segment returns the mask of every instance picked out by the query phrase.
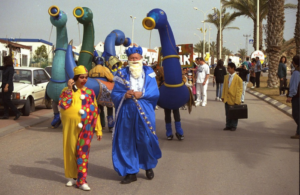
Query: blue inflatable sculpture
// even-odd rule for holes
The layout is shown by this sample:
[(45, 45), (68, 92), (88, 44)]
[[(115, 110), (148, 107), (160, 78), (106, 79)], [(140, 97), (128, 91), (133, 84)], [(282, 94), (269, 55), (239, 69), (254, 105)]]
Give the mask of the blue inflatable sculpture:
[(167, 19), (167, 15), (163, 10), (159, 9), (153, 9), (148, 13), (146, 18), (144, 18), (143, 23), (144, 28), (148, 30), (157, 29), (159, 33), (160, 37), (162, 50), (163, 60), (162, 64), (164, 72), (164, 76), (165, 80), (163, 85), (159, 88), (160, 96), (158, 101), (158, 105), (163, 108), (172, 109), (177, 109), (187, 103), (190, 97), (189, 89), (184, 85), (182, 78), (182, 72), (179, 60), (178, 52), (172, 30)]

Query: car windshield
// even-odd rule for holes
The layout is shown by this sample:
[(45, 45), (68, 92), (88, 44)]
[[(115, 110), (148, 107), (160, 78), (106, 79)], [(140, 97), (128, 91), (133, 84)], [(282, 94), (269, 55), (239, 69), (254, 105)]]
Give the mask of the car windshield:
[[(15, 72), (13, 78), (13, 82), (15, 82), (27, 84), (32, 84), (32, 76), (31, 76), (32, 74), (30, 70), (25, 70), (15, 69)], [(2, 71), (0, 71), (0, 81), (2, 81)]]

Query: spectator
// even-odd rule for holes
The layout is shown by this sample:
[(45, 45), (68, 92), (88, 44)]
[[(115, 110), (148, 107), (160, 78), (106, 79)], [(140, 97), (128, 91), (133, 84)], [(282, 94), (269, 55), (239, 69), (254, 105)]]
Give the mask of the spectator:
[(256, 61), (255, 72), (256, 84), (256, 88), (259, 88), (260, 86), (260, 78), (262, 67), (259, 57), (256, 57)]
[(250, 88), (255, 88), (256, 77), (255, 79), (256, 75), (255, 73), (256, 59), (254, 58), (252, 58), (251, 63), (251, 67), (249, 71), (250, 73), (250, 82), (254, 85)]
[[(248, 70), (251, 71), (250, 70), (252, 65), (250, 61), (248, 60), (251, 58), (247, 57), (246, 58), (245, 64), (246, 63), (247, 64), (246, 68), (247, 66), (247, 70)], [(247, 84), (250, 80), (250, 73), (249, 71), (249, 74), (247, 76)]]
[(228, 115), (229, 105), (239, 105), (241, 102), (241, 98), (243, 87), (242, 79), (237, 75), (236, 76), (235, 68), (235, 64), (233, 63), (229, 63), (227, 67), (227, 71), (229, 72), (229, 75), (226, 75), (224, 79), (224, 83), (222, 96), (222, 100), (225, 104), (226, 122), (226, 127), (222, 130), (228, 130), (235, 131), (237, 128), (238, 123), (238, 119), (236, 119), (232, 120), (228, 119)]
[(3, 62), (4, 66), (2, 66), (1, 65), (0, 70), (2, 70), (2, 86), (1, 84), (2, 92), (2, 101), (4, 109), (4, 113), (2, 117), (0, 117), (0, 119), (8, 119), (9, 117), (9, 108), (14, 112), (15, 116), (14, 120), (17, 120), (21, 115), (21, 114), (12, 102), (11, 100), (11, 96), (14, 89), (13, 78), (14, 72), (13, 61), (11, 56), (7, 56), (3, 57)]
[(222, 92), (223, 88), (224, 76), (227, 74), (226, 69), (225, 69), (223, 60), (218, 60), (217, 66), (214, 71), (214, 75), (213, 82), (217, 81), (216, 82), (216, 99), (214, 100), (218, 101), (222, 101)]
[(210, 71), (209, 67), (205, 62), (205, 61), (202, 57), (200, 58), (196, 58), (196, 62), (199, 66), (197, 70), (196, 80), (197, 84), (196, 83), (197, 95), (196, 106), (199, 106), (202, 100), (202, 102), (201, 106), (206, 106), (207, 102), (207, 92), (208, 82)]
[(277, 74), (280, 80), (280, 85), (279, 90), (280, 96), (285, 96), (285, 91), (287, 86), (286, 71), (286, 57), (284, 56), (282, 56), (279, 63), (278, 70)]
[(241, 100), (242, 103), (244, 103), (245, 96), (245, 92), (247, 87), (247, 75), (249, 74), (249, 70), (247, 70), (248, 63), (246, 62), (242, 62), (244, 63), (240, 66), (242, 67), (240, 67), (235, 70), (239, 72), (240, 79), (241, 78), (243, 81), (243, 90)]
[(300, 87), (300, 74), (299, 70), (300, 60), (300, 56), (298, 55), (296, 56), (294, 56), (292, 62), (295, 69), (291, 77), (290, 82), (289, 93), (287, 94), (287, 98), (286, 102), (291, 103), (292, 103), (292, 114), (293, 118), (297, 125), (296, 135), (290, 137), (293, 139), (299, 139), (299, 122), (300, 118), (299, 113), (300, 99), (299, 95)]

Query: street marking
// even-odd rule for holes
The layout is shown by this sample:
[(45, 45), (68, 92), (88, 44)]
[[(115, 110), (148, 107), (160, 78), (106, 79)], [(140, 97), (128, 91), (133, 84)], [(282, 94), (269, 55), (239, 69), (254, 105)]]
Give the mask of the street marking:
[(279, 102), (276, 100), (274, 100), (270, 103), (275, 104)]
[(292, 114), (292, 109), (291, 109), (285, 112), (289, 113), (291, 116)]
[(257, 92), (253, 94), (257, 95), (260, 94), (258, 93), (260, 92)]
[(264, 97), (266, 95), (262, 94), (258, 97)]
[(272, 98), (268, 97), (264, 99), (266, 100), (267, 101), (268, 101)]

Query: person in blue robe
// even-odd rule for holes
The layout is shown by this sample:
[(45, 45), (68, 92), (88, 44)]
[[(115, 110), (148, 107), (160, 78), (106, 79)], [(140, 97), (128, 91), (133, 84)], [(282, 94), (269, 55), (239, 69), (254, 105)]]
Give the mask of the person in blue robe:
[(112, 156), (113, 165), (116, 172), (121, 176), (125, 176), (121, 183), (123, 184), (127, 184), (137, 180), (136, 174), (142, 169), (146, 170), (146, 175), (149, 180), (153, 179), (154, 175), (153, 168), (155, 168), (161, 155), (161, 151), (159, 147), (158, 139), (155, 133), (155, 109), (159, 96), (159, 92), (156, 81), (156, 75), (151, 67), (143, 66), (142, 61), (142, 47), (131, 47), (125, 52), (127, 53), (129, 66), (118, 71), (114, 78), (115, 84), (111, 94), (111, 97), (116, 109), (116, 123), (113, 131)]

